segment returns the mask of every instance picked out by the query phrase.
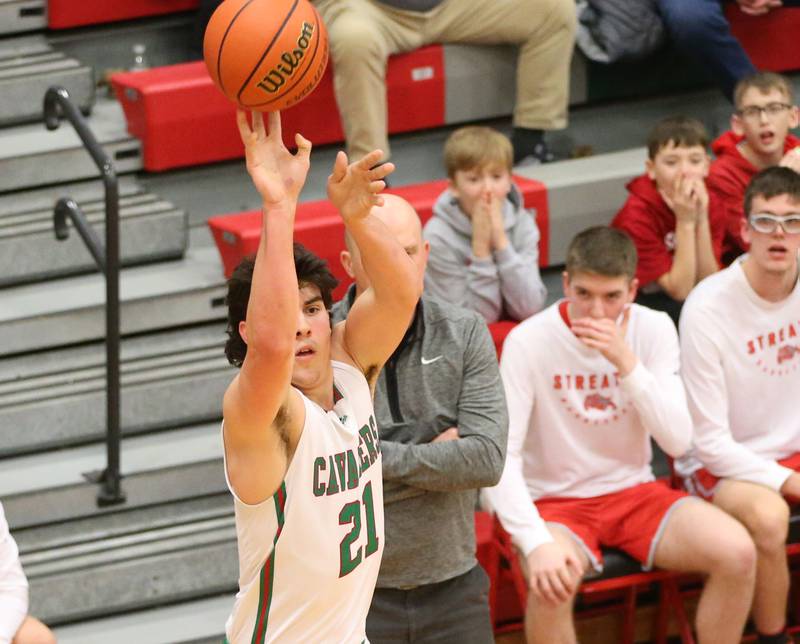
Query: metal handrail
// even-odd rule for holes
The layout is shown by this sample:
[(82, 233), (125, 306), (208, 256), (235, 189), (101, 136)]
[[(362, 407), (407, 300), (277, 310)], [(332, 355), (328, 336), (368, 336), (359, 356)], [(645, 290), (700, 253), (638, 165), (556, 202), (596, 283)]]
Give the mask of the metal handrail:
[(106, 288), (107, 436), (107, 467), (95, 479), (101, 485), (97, 499), (99, 507), (125, 502), (125, 495), (121, 488), (120, 458), (120, 323), (119, 284), (119, 192), (116, 171), (111, 159), (98, 142), (80, 111), (71, 100), (67, 91), (64, 87), (53, 86), (48, 89), (44, 98), (44, 119), (47, 130), (56, 130), (64, 117), (71, 123), (100, 171), (105, 189), (105, 246), (99, 239), (80, 208), (71, 198), (62, 198), (56, 204), (54, 211), (54, 226), (56, 239), (67, 240), (69, 233), (66, 218), (71, 219), (98, 266), (105, 275)]

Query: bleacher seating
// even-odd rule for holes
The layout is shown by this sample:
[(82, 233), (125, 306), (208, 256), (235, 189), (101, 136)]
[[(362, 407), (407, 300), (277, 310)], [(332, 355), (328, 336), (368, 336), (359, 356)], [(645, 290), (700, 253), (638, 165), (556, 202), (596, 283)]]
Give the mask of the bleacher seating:
[[(111, 79), (128, 120), (129, 132), (143, 141), (144, 166), (149, 172), (242, 157), (243, 149), (234, 118), (235, 107), (214, 85), (202, 61), (163, 67), (140, 72), (115, 73)], [(445, 97), (443, 48), (438, 45), (391, 57), (387, 70), (388, 101), (389, 108), (389, 132), (394, 133), (437, 127), (445, 124)], [(314, 92), (302, 102), (284, 111), (282, 117), (287, 147), (294, 145), (294, 132), (299, 131), (316, 145), (343, 141), (343, 133), (333, 91), (332, 72), (328, 69)]]
[[(0, 196), (0, 287), (94, 271), (96, 266), (89, 252), (78, 235), (74, 234), (60, 244), (53, 244), (53, 204), (61, 195), (73, 198), (95, 228), (99, 238), (103, 240), (105, 232), (105, 206), (102, 186), (97, 182), (84, 182)], [(120, 185), (120, 219), (121, 257), (123, 266), (181, 258), (187, 247), (187, 215), (171, 203), (143, 190), (137, 183), (123, 179)]]
[(198, 8), (199, 0), (126, 0), (122, 1), (102, 0), (47, 0), (48, 12), (48, 26), (52, 29), (63, 29), (119, 21), (191, 10)]
[(66, 88), (77, 106), (87, 114), (94, 100), (95, 86), (93, 69), (55, 49), (42, 36), (33, 35), (0, 40), (0, 126), (36, 120), (42, 118), (42, 97), (49, 86), (57, 84)]
[[(340, 284), (333, 296), (341, 297), (350, 281), (340, 264), (339, 255), (344, 248), (344, 226), (340, 216), (328, 200), (299, 203), (295, 219), (295, 239), (326, 260)], [(261, 227), (261, 212), (256, 210), (212, 217), (207, 221), (221, 255), (226, 278), (230, 276), (234, 268), (244, 256), (255, 253), (260, 239)], [(515, 177), (516, 182), (522, 192), (526, 208), (535, 208), (537, 224), (541, 232), (540, 249), (540, 265), (546, 266), (548, 261), (548, 217), (547, 194), (543, 184), (523, 177)], [(446, 179), (426, 183), (394, 188), (387, 191), (405, 198), (417, 211), (424, 225), (431, 216), (435, 200), (447, 186)]]
[[(197, 185), (188, 178), (202, 176), (235, 211), (253, 207), (238, 187), (225, 185), (233, 166), (198, 169), (198, 165), (242, 156), (231, 105), (211, 86), (202, 63), (186, 63), (114, 76), (119, 102), (95, 95), (94, 80), (131, 63), (131, 44), (146, 41), (150, 63), (178, 62), (198, 0), (81, 1), (77, 0), (0, 0), (0, 36), (51, 28), (51, 32), (2, 38), (0, 44), (0, 173), (0, 424), (5, 438), (0, 447), (0, 492), (31, 583), (31, 612), (57, 627), (58, 640), (68, 644), (218, 642), (236, 589), (237, 567), (232, 503), (222, 476), (219, 428), (221, 393), (234, 372), (222, 356), (225, 270), (258, 239), (258, 212), (227, 221), (214, 232), (224, 252), (222, 262), (205, 227), (206, 211), (191, 208), (187, 251), (187, 192)], [(95, 167), (69, 126), (47, 133), (38, 120), (43, 87), (53, 79), (65, 83), (122, 176), (122, 256), (128, 263), (121, 273), (123, 482), (127, 503), (98, 509), (93, 478), (104, 466), (104, 282), (74, 232), (68, 242), (55, 242), (47, 213), (57, 197), (71, 195), (81, 204), (102, 237), (101, 192)], [(451, 45), (430, 47), (392, 58), (389, 67), (389, 128), (392, 134), (440, 128), (445, 125), (509, 116), (513, 105), (515, 48)], [(608, 221), (625, 196), (624, 183), (643, 168), (644, 151), (640, 148), (515, 171), (542, 231), (541, 266), (559, 266), (571, 235), (588, 225)], [(699, 74), (668, 56), (633, 66), (603, 67), (575, 54), (571, 104), (596, 103), (703, 84)], [(320, 146), (343, 141), (329, 73), (310, 99), (283, 114), (287, 137), (300, 130), (317, 145), (314, 172), (329, 162), (332, 152)], [(733, 26), (756, 61), (781, 69), (800, 67), (792, 39), (797, 13), (774, 13), (769, 41), (760, 30), (767, 22), (732, 17)], [(491, 588), (494, 621), (519, 628), (518, 592), (498, 549), (491, 519), (476, 514), (478, 555), (498, 584)], [(323, 254), (340, 277), (341, 221), (325, 201), (303, 202), (298, 215), (298, 238)], [(439, 165), (440, 140), (435, 148), (419, 134), (420, 156), (427, 157), (411, 180), (419, 183), (394, 189), (414, 203), (426, 221), (434, 199), (445, 186), (430, 169)], [(498, 353), (513, 322), (490, 325)], [(588, 598), (594, 588), (605, 603), (607, 587), (586, 585), (584, 612), (600, 604)], [(404, 140), (393, 146), (398, 166), (418, 163), (401, 156)], [(637, 141), (625, 132), (611, 149), (627, 148)], [(164, 188), (164, 200), (142, 190), (153, 182)], [(161, 175), (129, 176), (144, 169)], [(553, 285), (559, 279), (555, 268), (548, 277)]]
[[(96, 166), (82, 145), (79, 138), (72, 128), (65, 126), (53, 132), (46, 131), (41, 123), (36, 123), (0, 129), (0, 193), (15, 191), (53, 184), (78, 181), (98, 177), (99, 173)], [(118, 175), (137, 171), (142, 167), (139, 141), (126, 134), (119, 104), (112, 101), (103, 101), (95, 104), (87, 120), (90, 128), (113, 161)]]
[(46, 26), (47, 0), (3, 0), (0, 4), (0, 36), (10, 34), (32, 31), (42, 29)]
[(725, 13), (730, 23), (732, 32), (747, 52), (756, 68), (780, 72), (800, 69), (800, 49), (797, 45), (797, 34), (800, 29), (800, 8), (787, 7), (773, 10), (762, 16), (746, 15), (736, 3), (726, 4)]

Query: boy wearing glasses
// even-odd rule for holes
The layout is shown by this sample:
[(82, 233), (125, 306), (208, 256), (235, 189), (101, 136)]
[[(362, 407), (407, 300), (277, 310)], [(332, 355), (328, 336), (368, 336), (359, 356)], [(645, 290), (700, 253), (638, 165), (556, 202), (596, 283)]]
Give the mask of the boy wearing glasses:
[(800, 175), (785, 167), (771, 167), (757, 174), (747, 189), (743, 204), (749, 218), (742, 221), (741, 236), (750, 251), (728, 267), (700, 283), (685, 302), (680, 322), (682, 373), (694, 426), (693, 452), (676, 462), (676, 469), (688, 490), (712, 502), (743, 523), (753, 537), (758, 553), (757, 575), (752, 613), (761, 644), (790, 642), (784, 631), (789, 580), (785, 548), (789, 514), (788, 500), (800, 501), (800, 418), (795, 397), (800, 390), (800, 287), (798, 283), (798, 251), (800, 247)]
[(800, 171), (800, 139), (790, 134), (790, 129), (798, 126), (798, 109), (794, 104), (793, 90), (790, 81), (781, 75), (769, 72), (760, 72), (744, 78), (737, 84), (734, 94), (735, 111), (731, 118), (731, 129), (719, 137), (711, 146), (716, 159), (711, 166), (707, 183), (710, 191), (724, 200), (728, 211), (728, 223), (723, 255), (726, 264), (748, 248), (741, 234), (741, 223), (744, 216), (742, 206), (745, 190), (753, 176), (759, 171), (772, 166), (781, 165)]

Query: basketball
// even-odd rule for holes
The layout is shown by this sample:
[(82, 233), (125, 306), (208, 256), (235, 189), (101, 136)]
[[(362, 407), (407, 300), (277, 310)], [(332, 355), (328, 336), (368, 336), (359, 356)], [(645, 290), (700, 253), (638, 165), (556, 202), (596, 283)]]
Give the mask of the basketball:
[(297, 103), (310, 94), (322, 77), (328, 61), (328, 39), (325, 27), (318, 13), (308, 0), (225, 0), (214, 12), (207, 26), (204, 37), (204, 59), (211, 78), (227, 98), (246, 109), (268, 112), (282, 110)]

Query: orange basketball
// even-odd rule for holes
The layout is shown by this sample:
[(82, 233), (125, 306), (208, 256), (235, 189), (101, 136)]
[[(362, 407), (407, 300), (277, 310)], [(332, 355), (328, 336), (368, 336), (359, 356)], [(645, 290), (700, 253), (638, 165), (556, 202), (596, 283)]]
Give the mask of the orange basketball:
[(211, 77), (215, 83), (230, 100), (247, 109), (268, 112), (285, 109), (305, 98), (316, 86), (324, 73), (328, 59), (328, 39), (325, 27), (318, 13), (308, 0), (225, 0), (214, 12), (205, 31), (204, 42), (204, 59)]

